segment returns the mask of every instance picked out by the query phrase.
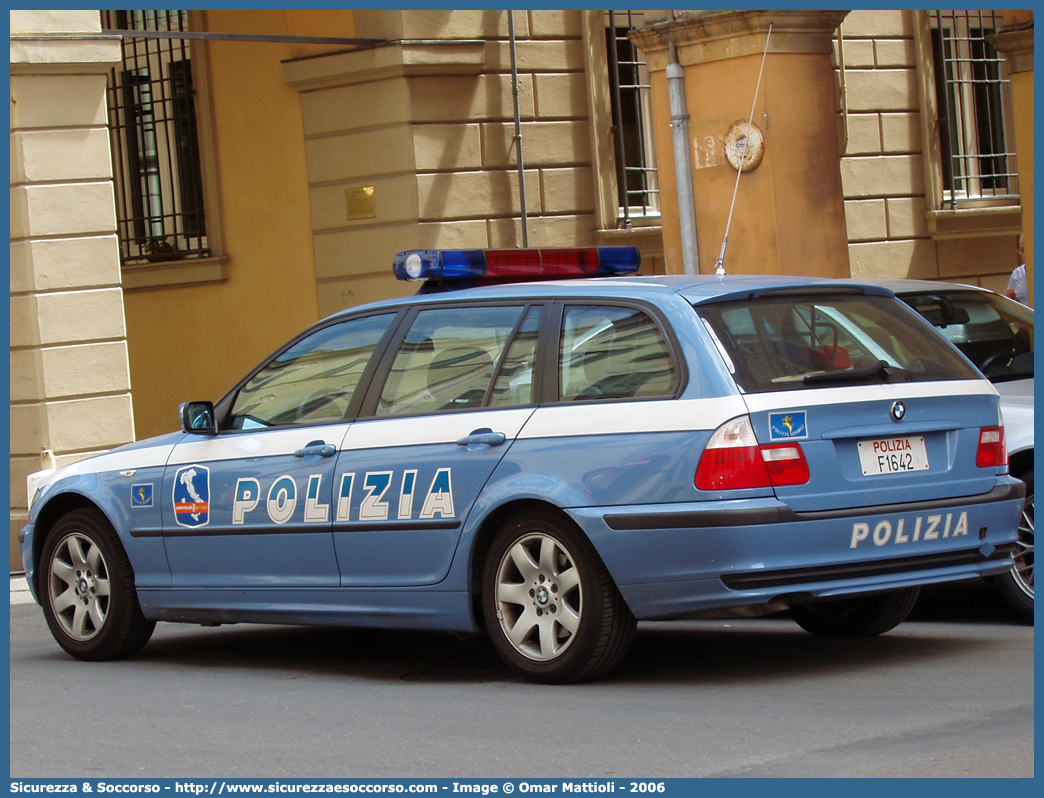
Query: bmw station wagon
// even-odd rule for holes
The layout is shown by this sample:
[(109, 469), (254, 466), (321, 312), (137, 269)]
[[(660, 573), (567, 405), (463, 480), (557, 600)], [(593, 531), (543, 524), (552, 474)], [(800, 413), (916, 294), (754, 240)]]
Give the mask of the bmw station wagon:
[[(884, 633), (906, 618), (922, 585), (1008, 572), (1026, 488), (1010, 476), (997, 393), (963, 355), (885, 288), (842, 281), (776, 276), (609, 276), (638, 269), (636, 249), (417, 251), (396, 256), (396, 274), (423, 282), (419, 295), (357, 307), (318, 322), (256, 367), (218, 401), (182, 404), (182, 430), (30, 477), (31, 512), (21, 540), (27, 578), (58, 644), (76, 658), (98, 660), (130, 656), (146, 645), (157, 621), (214, 624), (245, 622), (485, 632), (509, 668), (536, 682), (568, 682), (604, 676), (625, 658), (639, 620), (690, 618), (725, 611), (754, 615), (786, 610), (810, 634), (859, 638)], [(460, 280), (478, 287), (446, 291)], [(530, 281), (533, 276), (585, 278)]]

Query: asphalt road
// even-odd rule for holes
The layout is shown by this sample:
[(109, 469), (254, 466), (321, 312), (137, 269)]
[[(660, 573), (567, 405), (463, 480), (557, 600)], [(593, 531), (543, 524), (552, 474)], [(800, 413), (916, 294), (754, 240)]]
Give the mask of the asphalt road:
[(129, 661), (94, 664), (76, 662), (56, 647), (35, 604), (11, 605), (11, 777), (464, 777), (893, 776), (999, 777), (1033, 775), (1033, 627), (1015, 621), (988, 584), (938, 589), (922, 599), (912, 619), (882, 637), (859, 641), (827, 641), (811, 637), (786, 618), (641, 624), (632, 652), (619, 671), (601, 682), (565, 687), (534, 686), (509, 675), (483, 637), (466, 640), (431, 634), (242, 625), (212, 629), (161, 623), (143, 654)]

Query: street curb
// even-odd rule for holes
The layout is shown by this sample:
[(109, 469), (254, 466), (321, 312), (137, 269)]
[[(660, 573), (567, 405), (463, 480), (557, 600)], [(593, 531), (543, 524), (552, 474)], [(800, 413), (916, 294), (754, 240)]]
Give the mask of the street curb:
[(11, 576), (11, 605), (35, 603), (29, 590), (25, 576)]

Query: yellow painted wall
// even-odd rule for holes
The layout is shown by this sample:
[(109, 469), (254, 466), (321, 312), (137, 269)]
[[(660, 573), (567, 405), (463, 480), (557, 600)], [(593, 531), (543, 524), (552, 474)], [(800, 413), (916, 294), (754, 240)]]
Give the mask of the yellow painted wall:
[[(229, 278), (225, 283), (128, 292), (125, 298), (136, 433), (139, 439), (177, 428), (177, 407), (183, 400), (218, 399), (236, 380), (272, 350), (318, 318), (310, 212), (299, 93), (283, 82), (282, 60), (336, 48), (297, 44), (214, 41), (208, 43), (209, 75), (225, 255), (229, 255)], [(329, 11), (208, 11), (205, 16), (207, 31), (281, 35), (354, 37), (353, 13)]]

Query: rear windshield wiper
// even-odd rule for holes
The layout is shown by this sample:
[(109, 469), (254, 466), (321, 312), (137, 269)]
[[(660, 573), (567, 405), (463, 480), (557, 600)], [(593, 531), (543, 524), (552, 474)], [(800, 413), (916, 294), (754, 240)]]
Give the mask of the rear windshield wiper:
[(803, 382), (807, 384), (825, 382), (841, 382), (856, 379), (875, 377), (882, 374), (889, 375), (888, 369), (890, 365), (884, 360), (879, 359), (865, 366), (843, 370), (818, 372), (807, 374), (803, 377)]

